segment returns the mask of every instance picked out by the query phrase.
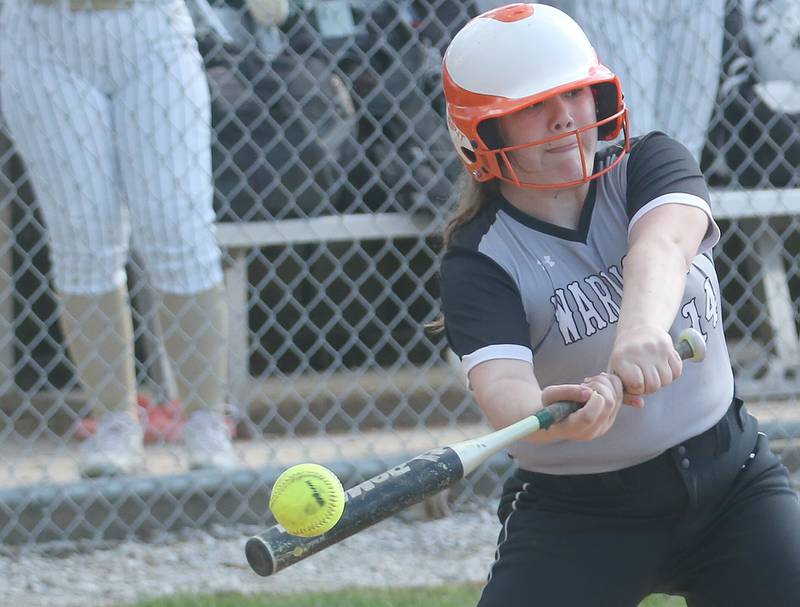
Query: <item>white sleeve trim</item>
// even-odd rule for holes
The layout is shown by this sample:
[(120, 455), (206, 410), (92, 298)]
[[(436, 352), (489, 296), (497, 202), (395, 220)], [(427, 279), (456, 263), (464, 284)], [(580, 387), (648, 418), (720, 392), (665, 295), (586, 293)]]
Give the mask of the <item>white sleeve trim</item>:
[(660, 196), (652, 200), (637, 211), (630, 221), (628, 229), (628, 235), (630, 238), (630, 232), (637, 221), (650, 211), (665, 204), (679, 204), (696, 207), (704, 211), (708, 218), (709, 224), (705, 235), (698, 248), (698, 255), (710, 250), (714, 246), (718, 243), (721, 235), (720, 230), (713, 218), (709, 204), (702, 198), (695, 195), (684, 193), (672, 193)]
[(533, 353), (530, 348), (523, 346), (511, 344), (503, 344), (499, 345), (492, 345), (483, 347), (467, 355), (463, 356), (461, 360), (464, 370), (464, 372), (468, 374), (470, 370), (478, 364), (489, 360), (500, 359), (510, 359), (521, 360), (533, 364)]

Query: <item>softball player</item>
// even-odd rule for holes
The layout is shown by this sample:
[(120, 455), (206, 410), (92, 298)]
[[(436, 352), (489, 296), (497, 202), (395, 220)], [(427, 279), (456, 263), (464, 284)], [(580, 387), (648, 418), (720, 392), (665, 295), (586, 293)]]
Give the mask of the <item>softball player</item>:
[(136, 417), (132, 323), (126, 287), (125, 265), (131, 244), (141, 254), (152, 282), (161, 295), (161, 321), (184, 408), (190, 416), (184, 429), (190, 467), (230, 467), (235, 462), (222, 411), (226, 370), (226, 320), (219, 249), (213, 234), (209, 93), (190, 17), (182, 0), (21, 0), (3, 3), (0, 92), (7, 124), (28, 167), (47, 224), (55, 285), (60, 297), (65, 338), (80, 377), (100, 419), (96, 436), (81, 447), (80, 472), (88, 477), (129, 472), (141, 456), (142, 432)]
[[(505, 426), (557, 400), (576, 400), (586, 405), (556, 427), (515, 444), (510, 451), (519, 467), (505, 486), (498, 513), (502, 524), (496, 557), (479, 606), (580, 605), (632, 607), (653, 591), (685, 596), (690, 606), (791, 606), (800, 597), (800, 506), (783, 467), (735, 393), (721, 319), (720, 291), (710, 252), (719, 237), (703, 176), (688, 149), (660, 131), (629, 141), (628, 117), (618, 77), (601, 63), (582, 29), (562, 11), (540, 4), (514, 4), (483, 13), (457, 33), (444, 56), (443, 75), (449, 127), (455, 147), (469, 174), (460, 206), (446, 228), (441, 284), (444, 325), (451, 347), (461, 357), (474, 397), (495, 428)], [(704, 362), (683, 364), (671, 344), (686, 326), (702, 332), (708, 346)], [(598, 140), (613, 142), (608, 149), (598, 153)]]

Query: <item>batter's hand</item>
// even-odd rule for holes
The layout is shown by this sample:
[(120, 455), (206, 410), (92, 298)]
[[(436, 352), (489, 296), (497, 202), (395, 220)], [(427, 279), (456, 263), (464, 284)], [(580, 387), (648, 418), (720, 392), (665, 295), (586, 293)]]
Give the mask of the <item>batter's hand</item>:
[(542, 402), (544, 406), (563, 400), (585, 403), (583, 407), (570, 415), (558, 424), (558, 432), (567, 440), (588, 441), (603, 435), (612, 427), (623, 401), (623, 386), (619, 378), (606, 372), (586, 379), (582, 384), (570, 384), (549, 386), (542, 391)]
[(649, 326), (640, 326), (631, 328), (622, 333), (618, 332), (608, 365), (609, 371), (621, 379), (624, 386), (625, 394), (624, 399), (626, 403), (643, 405), (642, 396), (653, 393), (676, 380), (682, 374), (682, 360), (674, 347), (673, 342), (668, 332), (660, 328)]

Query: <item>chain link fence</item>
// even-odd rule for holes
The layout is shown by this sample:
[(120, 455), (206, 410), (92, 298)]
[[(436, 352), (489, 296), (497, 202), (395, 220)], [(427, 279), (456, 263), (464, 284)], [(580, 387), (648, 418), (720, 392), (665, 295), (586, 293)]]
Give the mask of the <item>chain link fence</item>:
[[(0, 128), (0, 542), (24, 543), (153, 535), (185, 525), (264, 522), (269, 484), (286, 465), (311, 460), (328, 464), (347, 485), (428, 448), (478, 435), (487, 428), (442, 337), (424, 329), (437, 314), (437, 237), (461, 172), (444, 125), (439, 66), (449, 37), (472, 16), (496, 3), (441, 0), (296, 0), (286, 3), (245, 0), (18, 0), (3, 0), (2, 38), (21, 26), (34, 33), (59, 32), (33, 52), (33, 43), (1, 56), (3, 122)], [(800, 419), (794, 406), (800, 389), (797, 310), (800, 287), (797, 264), (800, 193), (800, 5), (794, 0), (629, 3), (625, 0), (553, 1), (586, 27), (604, 62), (621, 74), (636, 131), (656, 126), (684, 139), (702, 161), (724, 237), (715, 254), (724, 298), (723, 313), (740, 393), (749, 400), (790, 467), (797, 468)], [(175, 422), (149, 434), (141, 473), (109, 480), (81, 481), (76, 466), (80, 441), (91, 433), (92, 399), (83, 389), (62, 328), (58, 284), (69, 284), (69, 229), (43, 217), (43, 200), (57, 199), (70, 223), (83, 203), (71, 169), (88, 161), (88, 175), (108, 178), (121, 207), (137, 204), (124, 178), (136, 154), (155, 147), (156, 164), (132, 179), (135, 183), (183, 178), (200, 201), (204, 182), (212, 184), (217, 243), (221, 246), (229, 336), (214, 351), (227, 360), (227, 414), (237, 434), (238, 472), (187, 472), (180, 439), (180, 365), (163, 345), (174, 329), (158, 312), (167, 290), (150, 263), (154, 247), (167, 256), (185, 231), (173, 224), (160, 225), (161, 242), (147, 245), (133, 212), (125, 274), (132, 321), (138, 408), (143, 423)], [(210, 97), (194, 96), (187, 116), (169, 110), (190, 95), (184, 72), (171, 63), (152, 87), (154, 99), (121, 95), (126, 83), (164, 57), (153, 19), (183, 31), (180, 52), (201, 63)], [(102, 125), (92, 122), (73, 150), (63, 133), (77, 131), (99, 90), (100, 104), (122, 104), (109, 131), (117, 146), (128, 142), (133, 155), (110, 159), (89, 144)], [(201, 133), (210, 126), (210, 159), (170, 156), (172, 149), (192, 150), (186, 136), (163, 137), (164, 129), (128, 128), (140, 112), (153, 112)], [(497, 489), (510, 461), (498, 457), (479, 470), (450, 497), (458, 505)], [(38, 97), (21, 73), (39, 81), (72, 71), (82, 73), (95, 87), (69, 99), (57, 78)], [(73, 273), (101, 277), (103, 235), (87, 239), (90, 254)], [(46, 27), (54, 19), (83, 20), (93, 39), (75, 40), (77, 29)], [(45, 147), (26, 146), (43, 123), (54, 131)], [(72, 233), (103, 220), (89, 205)], [(61, 179), (42, 184), (42, 164)], [(148, 215), (147, 222), (169, 221), (168, 210)], [(151, 41), (127, 55), (129, 39)], [(173, 199), (154, 196), (158, 208), (171, 207)], [(194, 27), (187, 32), (184, 10), (188, 4)], [(43, 47), (58, 65), (43, 66)], [(77, 51), (59, 54), (60, 44)]]

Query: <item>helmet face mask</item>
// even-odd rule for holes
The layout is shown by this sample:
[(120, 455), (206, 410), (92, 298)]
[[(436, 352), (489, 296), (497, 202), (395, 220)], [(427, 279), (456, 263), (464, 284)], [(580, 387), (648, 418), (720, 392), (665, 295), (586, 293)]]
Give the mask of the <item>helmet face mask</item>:
[[(603, 175), (611, 169), (611, 165), (593, 174), (593, 155), (604, 126), (612, 125), (621, 118), (625, 110), (621, 110), (599, 121), (595, 117), (591, 122), (541, 138), (529, 140), (511, 145), (507, 145), (499, 131), (498, 119), (491, 119), (478, 124), (477, 128), (479, 149), (475, 155), (485, 167), (496, 167), (500, 174), (492, 174), (490, 178), (495, 178), (525, 189), (559, 189), (575, 187)], [(534, 183), (519, 176), (520, 162), (515, 162), (516, 153), (530, 150), (541, 155), (553, 148), (559, 148), (570, 144), (575, 144), (575, 152), (570, 154), (571, 159), (580, 161), (577, 167), (570, 169), (568, 158), (560, 160), (562, 167), (552, 167), (552, 175), (540, 175)], [(486, 181), (485, 172), (481, 171), (480, 177), (475, 177), (479, 181)], [(628, 144), (627, 130), (623, 125), (625, 137), (625, 150)]]
[[(456, 151), (472, 177), (478, 181), (497, 179), (528, 189), (556, 189), (574, 187), (604, 174), (621, 160), (628, 148), (628, 114), (623, 102), (619, 79), (598, 61), (596, 54), (580, 27), (565, 14), (549, 6), (534, 4), (516, 4), (489, 11), (473, 19), (453, 38), (443, 60), (443, 80), (447, 110), (447, 122)], [(594, 98), (595, 122), (579, 125), (569, 130), (553, 131), (535, 140), (508, 146), (501, 140), (495, 121), (568, 92), (590, 87)], [(509, 155), (538, 146), (546, 146), (573, 137), (580, 153), (581, 169), (568, 176), (527, 180), (519, 176)], [(611, 165), (597, 173), (592, 173), (594, 158), (587, 155), (589, 133), (596, 130), (598, 140), (612, 141), (624, 132), (624, 148)]]

